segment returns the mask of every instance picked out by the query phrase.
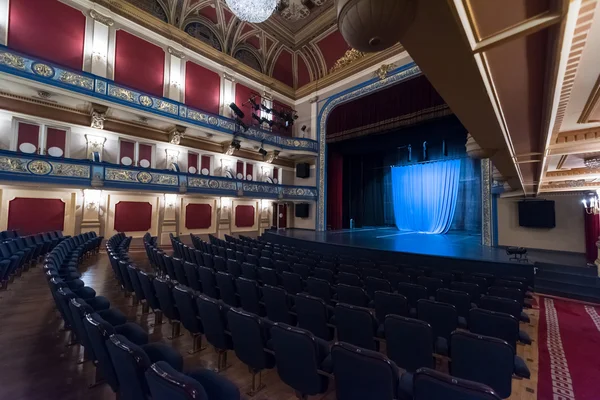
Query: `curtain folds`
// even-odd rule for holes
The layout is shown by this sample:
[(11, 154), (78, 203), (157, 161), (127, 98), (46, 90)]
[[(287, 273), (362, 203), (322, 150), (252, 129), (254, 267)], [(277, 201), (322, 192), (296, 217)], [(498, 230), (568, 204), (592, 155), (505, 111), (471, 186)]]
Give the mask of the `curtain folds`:
[(417, 164), (398, 167), (392, 167), (392, 182), (394, 213), (397, 228), (402, 231), (408, 231), (432, 234), (444, 234), (450, 229), (456, 208), (459, 186), (461, 159)]
[(585, 213), (584, 218), (585, 231), (586, 253), (587, 262), (592, 263), (598, 258), (598, 249), (596, 243), (598, 241), (600, 234), (600, 215), (595, 213), (589, 214)]

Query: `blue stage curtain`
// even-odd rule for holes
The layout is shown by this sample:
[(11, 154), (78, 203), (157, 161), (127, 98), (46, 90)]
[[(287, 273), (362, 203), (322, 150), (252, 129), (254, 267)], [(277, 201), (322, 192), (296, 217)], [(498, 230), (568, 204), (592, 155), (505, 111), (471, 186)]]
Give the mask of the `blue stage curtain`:
[(461, 159), (453, 160), (423, 163), (397, 167), (392, 167), (392, 183), (394, 210), (396, 225), (400, 231), (409, 231), (432, 234), (444, 234), (450, 229), (454, 215), (457, 201), (459, 184)]

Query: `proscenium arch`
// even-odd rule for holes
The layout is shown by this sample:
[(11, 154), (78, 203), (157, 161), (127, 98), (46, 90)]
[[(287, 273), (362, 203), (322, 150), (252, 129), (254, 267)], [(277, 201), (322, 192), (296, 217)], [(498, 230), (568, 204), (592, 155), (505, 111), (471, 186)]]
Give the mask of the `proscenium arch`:
[(318, 186), (318, 197), (316, 219), (316, 230), (321, 231), (326, 231), (326, 188), (327, 184), (326, 177), (326, 130), (327, 120), (333, 110), (338, 106), (365, 96), (379, 90), (421, 74), (419, 67), (413, 61), (390, 72), (387, 77), (383, 79), (375, 78), (356, 86), (341, 92), (328, 98), (319, 112), (317, 122), (317, 138), (319, 145), (319, 150), (317, 166)]

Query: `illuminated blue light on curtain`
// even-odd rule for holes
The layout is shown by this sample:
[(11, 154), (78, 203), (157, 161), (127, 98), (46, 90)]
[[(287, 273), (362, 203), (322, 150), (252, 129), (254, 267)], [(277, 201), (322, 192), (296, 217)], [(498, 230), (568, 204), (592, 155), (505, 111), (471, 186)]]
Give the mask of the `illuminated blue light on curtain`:
[(409, 231), (432, 234), (444, 234), (450, 229), (455, 211), (457, 202), (459, 183), (461, 159), (426, 163), (396, 167), (392, 167), (392, 179), (393, 201), (396, 226), (400, 231)]

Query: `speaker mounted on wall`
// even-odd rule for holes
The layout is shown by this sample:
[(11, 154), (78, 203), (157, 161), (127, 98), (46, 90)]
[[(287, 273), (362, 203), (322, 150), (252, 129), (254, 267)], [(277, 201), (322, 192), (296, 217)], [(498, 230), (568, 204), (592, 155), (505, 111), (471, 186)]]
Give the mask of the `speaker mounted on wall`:
[(298, 163), (296, 166), (296, 177), (299, 178), (309, 178), (310, 176), (310, 164), (306, 163)]
[(309, 204), (307, 203), (297, 203), (299, 204), (295, 204), (295, 217), (302, 218), (308, 218), (309, 216)]

